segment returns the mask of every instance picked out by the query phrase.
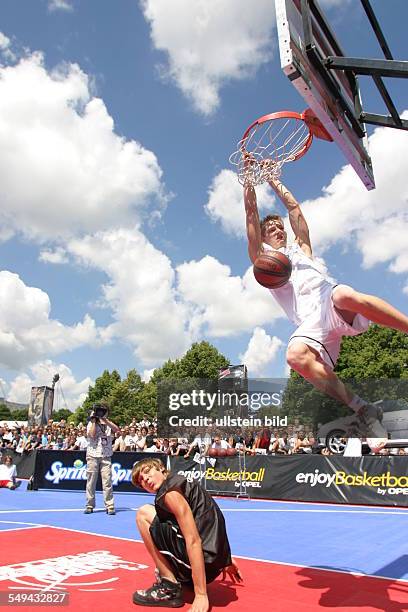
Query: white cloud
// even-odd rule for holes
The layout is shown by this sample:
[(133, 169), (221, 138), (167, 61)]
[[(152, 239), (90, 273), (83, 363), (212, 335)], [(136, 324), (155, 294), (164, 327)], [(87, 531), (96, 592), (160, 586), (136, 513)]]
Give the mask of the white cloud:
[(405, 260), (408, 253), (408, 242), (404, 239), (408, 226), (407, 204), (408, 200), (408, 184), (406, 178), (408, 171), (408, 160), (406, 155), (408, 136), (405, 131), (386, 128), (377, 128), (369, 139), (370, 153), (372, 157), (377, 189), (367, 192), (350, 166), (344, 166), (327, 187), (323, 189), (323, 195), (315, 200), (304, 202), (302, 206), (310, 227), (312, 242), (318, 251), (322, 252), (333, 244), (343, 244), (357, 249), (362, 253), (364, 267), (368, 268), (379, 263), (389, 263), (393, 272), (406, 272)]
[(45, 69), (42, 55), (36, 52), (14, 66), (0, 67), (0, 199), (1, 203), (0, 226), (1, 231), (23, 232), (29, 238), (41, 241), (52, 240), (138, 222), (149, 205), (161, 210), (166, 200), (161, 180), (162, 172), (154, 154), (135, 141), (126, 140), (115, 133), (114, 123), (102, 100), (92, 96), (88, 76), (75, 64), (60, 66), (50, 73)]
[(247, 365), (249, 377), (272, 376), (271, 367), (279, 350), (283, 345), (282, 340), (275, 336), (269, 336), (263, 328), (256, 327), (248, 344), (246, 351), (238, 358)]
[(270, 0), (257, 0), (256, 7), (246, 0), (174, 0), (140, 0), (145, 18), (150, 25), (152, 42), (156, 49), (165, 52), (167, 61), (163, 71), (182, 91), (192, 102), (197, 110), (206, 115), (212, 114), (219, 104), (219, 92), (222, 85), (232, 79), (242, 79), (248, 77), (262, 64), (270, 60), (274, 43), (272, 42), (273, 28), (275, 21), (275, 9)]
[(155, 370), (155, 368), (150, 368), (152, 369), (147, 369), (143, 371), (143, 373), (141, 377), (143, 382), (149, 382)]
[(199, 261), (192, 261), (181, 265), (177, 268), (178, 276), (178, 290), (185, 301), (190, 304), (192, 310), (191, 317), (191, 325), (194, 332), (216, 337), (223, 337), (235, 335), (241, 332), (251, 330), (254, 326), (272, 322), (283, 315), (281, 310), (268, 291), (263, 288), (256, 282), (250, 267), (243, 277), (232, 276), (229, 266), (222, 264), (214, 258), (208, 255)]
[(39, 260), (45, 263), (58, 264), (63, 264), (68, 263), (69, 259), (65, 249), (61, 247), (58, 247), (53, 250), (47, 249), (43, 249), (40, 253)]
[(71, 12), (73, 11), (73, 7), (71, 3), (67, 0), (49, 0), (48, 5), (48, 9), (50, 12), (61, 11), (67, 12)]
[(15, 379), (10, 382), (7, 400), (15, 402), (28, 403), (30, 399), (31, 386), (37, 386), (50, 385), (55, 372), (60, 374), (60, 381), (56, 384), (54, 400), (54, 410), (58, 410), (66, 407), (73, 411), (82, 404), (87, 395), (89, 386), (95, 383), (91, 378), (87, 377), (79, 381), (76, 380), (70, 368), (64, 364), (58, 364), (49, 360), (47, 360), (37, 363), (30, 367), (29, 371), (18, 375)]
[(142, 364), (148, 368), (157, 367), (166, 359), (178, 357), (186, 351), (193, 341), (204, 337), (219, 337), (236, 335), (243, 331), (251, 331), (254, 326), (272, 322), (284, 315), (269, 293), (257, 284), (249, 267), (243, 278), (232, 276), (229, 267), (208, 256), (197, 262), (193, 261), (180, 265), (174, 270), (168, 258), (157, 250), (136, 227), (133, 231), (122, 229), (70, 241), (67, 245), (67, 249), (80, 265), (98, 269), (106, 273), (110, 281), (102, 287), (103, 295), (101, 304), (112, 311), (114, 322), (99, 332), (99, 336), (105, 341), (119, 339), (129, 344)]
[(101, 335), (93, 319), (86, 315), (81, 323), (71, 326), (67, 326), (49, 317), (51, 307), (48, 295), (41, 289), (25, 285), (18, 275), (7, 271), (0, 271), (0, 364), (12, 369), (20, 369), (42, 358), (87, 345), (98, 346), (101, 342)]
[(68, 245), (68, 249), (80, 263), (103, 271), (109, 276), (109, 282), (103, 286), (103, 303), (112, 310), (115, 321), (104, 332), (106, 338), (121, 338), (132, 346), (137, 357), (147, 366), (155, 366), (170, 357), (180, 356), (192, 342), (189, 327), (188, 309), (177, 297), (174, 286), (175, 274), (168, 258), (151, 244), (136, 227), (133, 231), (124, 229), (101, 233), (78, 240), (71, 241)]
[(2, 51), (10, 47), (10, 40), (4, 33), (0, 32), (0, 50)]
[(15, 55), (11, 49), (11, 42), (10, 40), (4, 33), (0, 32), (0, 53), (6, 61), (11, 62), (12, 62), (16, 60), (16, 56)]
[[(209, 199), (205, 206), (205, 210), (213, 222), (220, 222), (223, 229), (226, 233), (241, 237), (246, 236), (245, 219), (245, 212), (243, 200), (243, 188), (238, 182), (236, 174), (230, 170), (224, 169), (214, 178), (209, 190)], [(269, 185), (261, 185), (257, 190), (258, 205), (260, 213), (266, 210), (272, 214), (276, 199)]]

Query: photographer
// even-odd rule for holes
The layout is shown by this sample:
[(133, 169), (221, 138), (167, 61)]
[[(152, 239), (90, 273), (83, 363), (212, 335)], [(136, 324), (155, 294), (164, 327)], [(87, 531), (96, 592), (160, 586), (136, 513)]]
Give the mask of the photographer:
[(112, 445), (112, 433), (119, 431), (119, 427), (109, 420), (107, 417), (109, 409), (105, 404), (94, 404), (87, 427), (87, 438), (88, 442), (87, 451), (87, 480), (86, 493), (87, 501), (86, 503), (85, 514), (89, 514), (93, 512), (95, 505), (95, 495), (96, 485), (99, 472), (101, 475), (102, 485), (104, 496), (104, 500), (106, 511), (109, 515), (115, 515), (112, 481), (111, 467)]

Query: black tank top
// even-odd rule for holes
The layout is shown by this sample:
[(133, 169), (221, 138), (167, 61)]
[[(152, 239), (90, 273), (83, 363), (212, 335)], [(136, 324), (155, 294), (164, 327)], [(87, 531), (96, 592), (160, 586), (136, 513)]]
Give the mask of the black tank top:
[(191, 509), (202, 543), (205, 564), (213, 566), (220, 569), (231, 564), (231, 552), (226, 531), (225, 520), (218, 506), (209, 494), (196, 482), (188, 482), (186, 478), (176, 473), (170, 473), (156, 493), (155, 503), (156, 513), (161, 522), (169, 521), (176, 523), (175, 516), (168, 510), (163, 501), (166, 493), (173, 490), (177, 491), (185, 498)]

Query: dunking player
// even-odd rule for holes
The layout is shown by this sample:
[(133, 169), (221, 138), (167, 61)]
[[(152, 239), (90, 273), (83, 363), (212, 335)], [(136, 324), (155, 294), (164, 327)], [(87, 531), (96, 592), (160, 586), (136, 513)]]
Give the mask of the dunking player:
[(287, 360), (290, 367), (320, 390), (349, 406), (357, 415), (360, 421), (362, 434), (386, 438), (386, 432), (380, 423), (382, 412), (374, 405), (372, 405), (349, 390), (333, 371), (340, 350), (341, 338), (360, 334), (367, 330), (370, 321), (408, 334), (408, 317), (380, 298), (361, 293), (346, 285), (334, 285), (327, 277), (319, 262), (313, 258), (308, 226), (298, 203), (292, 193), (275, 177), (269, 183), (287, 209), (290, 223), (295, 235), (295, 243), (287, 248), (287, 237), (282, 218), (277, 215), (269, 215), (260, 222), (255, 191), (251, 185), (244, 186), (244, 194), (249, 256), (253, 263), (260, 253), (271, 249), (284, 252), (292, 262), (292, 274), (290, 280), (282, 287), (270, 291), (297, 328), (288, 341)]
[(156, 494), (155, 506), (144, 505), (137, 512), (137, 524), (146, 547), (156, 566), (156, 582), (149, 589), (136, 591), (133, 596), (133, 602), (138, 605), (168, 607), (180, 607), (184, 605), (181, 583), (190, 583), (194, 586), (195, 598), (188, 612), (206, 612), (210, 609), (206, 586), (206, 582), (211, 582), (223, 571), (223, 579), (227, 574), (235, 582), (240, 582), (242, 578), (239, 569), (232, 559), (223, 516), (219, 508), (208, 493), (197, 482), (188, 482), (186, 478), (176, 473), (168, 473), (159, 459), (150, 458), (139, 461), (132, 470), (132, 484), (140, 486), (148, 492)]

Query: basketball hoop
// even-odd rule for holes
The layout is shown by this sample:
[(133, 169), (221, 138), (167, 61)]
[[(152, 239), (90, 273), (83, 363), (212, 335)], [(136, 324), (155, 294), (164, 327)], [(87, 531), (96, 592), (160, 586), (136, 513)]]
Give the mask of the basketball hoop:
[(243, 185), (259, 185), (280, 176), (283, 164), (300, 159), (310, 147), (314, 136), (321, 139), (332, 141), (332, 138), (314, 114), (311, 109), (306, 109), (302, 114), (290, 111), (282, 111), (263, 116), (258, 119), (248, 127), (236, 150), (230, 157), (230, 163), (237, 167), (238, 181)]

